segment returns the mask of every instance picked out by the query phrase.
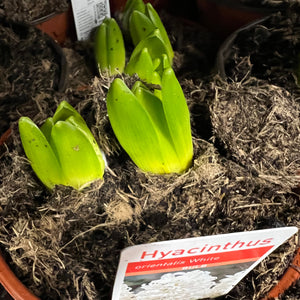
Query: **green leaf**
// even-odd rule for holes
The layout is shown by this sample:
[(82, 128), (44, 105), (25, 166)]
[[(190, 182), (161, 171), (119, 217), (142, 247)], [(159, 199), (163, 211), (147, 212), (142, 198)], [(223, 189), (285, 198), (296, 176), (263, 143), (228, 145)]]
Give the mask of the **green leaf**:
[[(154, 70), (158, 70), (156, 69), (160, 66), (161, 62), (161, 58), (158, 58), (158, 57), (154, 59), (153, 62)], [(165, 54), (162, 54), (162, 56), (165, 56)]]
[(93, 135), (83, 119), (83, 118), (80, 119), (75, 116), (70, 116), (66, 121), (68, 122), (78, 129), (81, 133), (85, 135), (85, 137), (93, 148), (96, 155), (101, 165), (102, 173), (104, 172), (105, 166), (105, 162), (103, 158), (103, 154), (100, 149)]
[(176, 146), (173, 141), (169, 126), (168, 126), (164, 110), (163, 103), (159, 97), (143, 86), (138, 86), (140, 87), (136, 87), (134, 93), (138, 100), (149, 115), (157, 134), (160, 141), (160, 150), (163, 157), (166, 173), (177, 172), (182, 172), (181, 155), (178, 155), (175, 150)]
[[(99, 147), (85, 121), (82, 117), (68, 102), (64, 101), (62, 101), (57, 108), (57, 109), (53, 117), (53, 123), (56, 123), (59, 121), (68, 121), (84, 134), (94, 148), (94, 150), (97, 155), (98, 156), (102, 156), (102, 154)], [(41, 129), (43, 129), (43, 127), (47, 125), (47, 121), (50, 120), (51, 122), (51, 118), (50, 117), (42, 127)], [(52, 131), (53, 124), (52, 125), (51, 129)], [(103, 168), (104, 170), (104, 166), (103, 164)]]
[(107, 99), (107, 108), (110, 122), (115, 134), (121, 145), (138, 167), (147, 172), (160, 173), (169, 173), (169, 167), (161, 150), (164, 148), (170, 148), (167, 143), (163, 144), (162, 135), (157, 131), (149, 113), (145, 110), (144, 106), (125, 84), (122, 80), (117, 78), (112, 83), (108, 92)]
[(54, 122), (52, 117), (51, 117), (47, 119), (46, 120), (43, 125), (42, 125), (40, 129), (41, 131), (44, 135), (48, 142), (50, 141), (50, 138), (53, 125), (54, 127)]
[(191, 135), (190, 116), (189, 111), (184, 94), (172, 68), (169, 68), (164, 71), (162, 78), (161, 90), (162, 96), (162, 100), (164, 112), (170, 132), (178, 157), (182, 157), (183, 170), (189, 167), (192, 161), (193, 153), (192, 137)]
[(85, 124), (85, 122), (81, 115), (77, 112), (77, 110), (66, 101), (61, 101), (56, 110), (53, 116), (53, 122), (54, 124), (59, 121), (64, 121), (68, 119), (69, 117), (73, 116)]
[(73, 115), (66, 121), (58, 121), (54, 126), (51, 133), (51, 145), (57, 155), (65, 177), (65, 185), (71, 186), (77, 189), (81, 190), (95, 180), (103, 178), (104, 168), (104, 164), (102, 156), (98, 156), (93, 145), (91, 143), (84, 132), (78, 127), (73, 125), (77, 121)]
[(154, 68), (153, 63), (151, 57), (147, 48), (144, 48), (143, 50), (128, 63), (125, 69), (125, 73), (131, 75), (138, 74), (139, 78), (147, 82), (148, 83), (152, 83), (153, 74), (154, 72)]
[(50, 189), (59, 184), (71, 186), (77, 189), (81, 189), (88, 185), (93, 181), (103, 177), (105, 166), (103, 156), (92, 134), (81, 115), (66, 101), (62, 101), (58, 107), (53, 117), (46, 120), (40, 130), (29, 118), (25, 117), (20, 118), (19, 123), (20, 134), (25, 153), (31, 163), (33, 169), (42, 182)]
[(144, 39), (152, 33), (156, 28), (149, 18), (143, 13), (139, 11), (135, 10), (136, 11), (133, 11), (129, 20), (129, 28), (133, 44), (134, 44), (135, 47), (140, 41)]
[(145, 13), (145, 5), (143, 1), (144, 0), (127, 0), (122, 14), (121, 17), (122, 31), (124, 32), (125, 36), (130, 36), (129, 27), (129, 20), (131, 15), (133, 11), (139, 11), (143, 13)]
[(41, 181), (47, 188), (52, 189), (57, 184), (64, 184), (63, 173), (60, 165), (51, 147), (46, 138), (40, 130), (29, 117), (21, 117), (19, 120), (19, 130), (22, 143), (25, 153), (31, 164), (32, 168), (38, 177)]
[(98, 69), (100, 73), (105, 72), (110, 69), (109, 68), (108, 62), (107, 41), (107, 25), (104, 21), (96, 30), (95, 34), (94, 43), (94, 54)]
[[(132, 53), (129, 61), (128, 64), (130, 67), (127, 66), (127, 70), (129, 68), (134, 68), (134, 66), (137, 62), (140, 56), (142, 51), (146, 48), (150, 56), (152, 61), (155, 66), (158, 65), (158, 58), (160, 61), (165, 54), (168, 58), (167, 54), (167, 50), (165, 45), (163, 41), (160, 36), (159, 30), (155, 30), (153, 33), (146, 38), (140, 41), (138, 45), (135, 48)], [(172, 65), (172, 63), (170, 59), (168, 64)]]
[(100, 73), (106, 72), (110, 75), (113, 75), (121, 73), (124, 71), (126, 56), (124, 42), (122, 33), (118, 24), (114, 18), (106, 18), (96, 31), (95, 38), (95, 43), (94, 47), (95, 57)]
[[(154, 71), (153, 74), (152, 79), (150, 83), (153, 84), (157, 85), (161, 85), (161, 77), (158, 72)], [(154, 90), (157, 91), (159, 90)]]
[(169, 64), (168, 56), (166, 54), (162, 54), (161, 58), (159, 60), (159, 65), (158, 63), (155, 69), (155, 70), (160, 76), (161, 77), (162, 77), (164, 70), (171, 67), (170, 62)]
[(111, 74), (118, 74), (123, 72), (124, 70), (126, 58), (125, 48), (124, 43), (123, 36), (119, 26), (115, 20), (115, 19), (111, 18), (106, 22), (108, 22), (107, 37), (108, 37), (107, 41), (108, 61), (110, 69)]
[(170, 63), (173, 60), (174, 56), (173, 48), (172, 47), (169, 37), (165, 28), (161, 20), (161, 19), (156, 11), (153, 7), (151, 3), (147, 3), (146, 6), (145, 13), (149, 18), (151, 20), (155, 27), (159, 29), (161, 36), (166, 46), (169, 59)]

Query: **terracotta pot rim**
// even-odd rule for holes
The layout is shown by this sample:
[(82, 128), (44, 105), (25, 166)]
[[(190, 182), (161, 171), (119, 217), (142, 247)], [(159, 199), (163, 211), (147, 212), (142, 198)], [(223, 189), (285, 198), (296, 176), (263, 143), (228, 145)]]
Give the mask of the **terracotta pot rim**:
[[(30, 292), (16, 276), (12, 271), (6, 262), (0, 251), (0, 284), (3, 286), (7, 293), (9, 293), (14, 299), (19, 300), (37, 300), (40, 299)], [(12, 130), (13, 129), (9, 128), (0, 136), (0, 146), (4, 145), (12, 134)]]
[(283, 275), (279, 280), (277, 283), (268, 293), (262, 300), (268, 300), (277, 299), (284, 294), (285, 291), (294, 284), (295, 284), (296, 281), (300, 279), (300, 247), (298, 247), (290, 264), (285, 271)]
[(63, 14), (68, 13), (68, 12), (70, 8), (67, 9), (62, 11), (54, 12), (52, 12), (48, 14), (38, 18), (31, 21), (30, 22), (31, 25), (35, 25), (34, 26), (47, 21), (58, 15), (59, 15)]
[(11, 296), (12, 297), (17, 300), (38, 300), (39, 298), (37, 297), (28, 290), (15, 275), (11, 270), (0, 253), (0, 282), (3, 286), (4, 288)]
[(0, 146), (2, 146), (7, 140), (11, 135), (12, 131), (12, 130), (13, 129), (9, 128), (0, 136)]

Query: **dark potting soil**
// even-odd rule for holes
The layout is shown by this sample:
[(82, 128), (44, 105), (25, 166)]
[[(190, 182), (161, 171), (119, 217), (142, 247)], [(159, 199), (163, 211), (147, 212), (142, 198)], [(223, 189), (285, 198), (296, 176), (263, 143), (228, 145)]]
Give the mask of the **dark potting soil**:
[(292, 95), (286, 90), (282, 88), (254, 78), (250, 78), (241, 82), (233, 82), (229, 84), (217, 79), (214, 86), (216, 90), (216, 97), (211, 107), (211, 118), (215, 136), (225, 149), (227, 156), (231, 159), (240, 164), (258, 177), (262, 177), (286, 188), (289, 186), (292, 188), (298, 185), (299, 179), (297, 175), (300, 169), (300, 121), (299, 117), (300, 109), (300, 105)]
[[(143, 243), (174, 239), (287, 226), (300, 226), (299, 198), (293, 191), (293, 185), (286, 181), (285, 173), (276, 178), (263, 177), (246, 166), (227, 156), (214, 141), (217, 127), (211, 108), (225, 98), (229, 100), (233, 98), (254, 93), (259, 84), (246, 82), (244, 87), (220, 98), (220, 94), (233, 90), (232, 86), (211, 76), (217, 43), (206, 29), (188, 23), (174, 22), (166, 15), (166, 25), (175, 50), (174, 69), (183, 88), (190, 109), (194, 149), (193, 166), (183, 175), (157, 176), (141, 172), (120, 147), (111, 129), (107, 115), (105, 99), (111, 79), (99, 77), (94, 73), (90, 43), (70, 43), (69, 47), (63, 49), (69, 66), (68, 83), (63, 93), (51, 88), (50, 97), (42, 97), (37, 101), (31, 101), (29, 105), (19, 104), (17, 110), (23, 115), (32, 116), (39, 126), (53, 112), (60, 100), (67, 100), (82, 114), (107, 158), (109, 167), (105, 173), (103, 181), (96, 182), (82, 192), (66, 187), (58, 187), (51, 193), (44, 188), (37, 179), (24, 155), (17, 129), (17, 120), (11, 121), (12, 134), (6, 145), (1, 147), (0, 158), (0, 246), (9, 259), (10, 266), (26, 286), (42, 299), (110, 299), (120, 253), (125, 247)], [(294, 239), (290, 239), (267, 258), (239, 283), (229, 294), (219, 299), (259, 299), (272, 287), (288, 266), (297, 245)], [(287, 153), (295, 153), (290, 148), (289, 135), (296, 130), (293, 122), (293, 131), (287, 130), (281, 141), (286, 144)], [(286, 117), (294, 116), (293, 106), (283, 108), (289, 110), (280, 116), (285, 120), (284, 127), (288, 127)], [(42, 82), (50, 75), (44, 73), (38, 73)], [(288, 292), (296, 299), (298, 291), (292, 289)], [(294, 103), (293, 97), (287, 96), (287, 101)], [(274, 145), (276, 151), (283, 151)], [(132, 79), (125, 77), (129, 84)], [(28, 77), (21, 76), (25, 82)]]

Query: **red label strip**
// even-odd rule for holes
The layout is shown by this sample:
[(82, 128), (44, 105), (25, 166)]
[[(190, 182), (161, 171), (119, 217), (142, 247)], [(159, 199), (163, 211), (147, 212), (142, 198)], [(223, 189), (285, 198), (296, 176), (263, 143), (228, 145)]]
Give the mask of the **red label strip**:
[(224, 265), (232, 263), (248, 262), (257, 260), (274, 246), (270, 246), (248, 249), (217, 253), (185, 257), (180, 257), (168, 259), (164, 259), (154, 260), (139, 262), (134, 262), (128, 263), (126, 272), (126, 276), (135, 275), (138, 273), (142, 273), (154, 271), (155, 274), (159, 270), (164, 271), (172, 269), (185, 269), (193, 266), (206, 267), (214, 265)]

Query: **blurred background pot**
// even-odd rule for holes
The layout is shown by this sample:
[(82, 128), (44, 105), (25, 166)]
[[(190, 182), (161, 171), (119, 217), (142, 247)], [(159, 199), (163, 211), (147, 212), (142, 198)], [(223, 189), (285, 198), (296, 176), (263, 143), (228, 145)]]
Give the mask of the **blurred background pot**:
[(35, 20), (30, 23), (35, 26), (39, 29), (46, 33), (52, 38), (60, 45), (64, 45), (68, 39), (75, 40), (76, 35), (71, 5), (67, 10), (60, 13), (51, 13), (41, 18)]
[[(207, 27), (220, 36), (220, 38), (224, 38), (234, 31), (248, 23), (253, 21), (264, 17), (277, 10), (277, 8), (273, 7), (268, 7), (260, 5), (250, 5), (250, 1), (232, 0), (196, 0), (199, 14), (199, 22), (203, 23)], [(252, 1), (253, 2), (257, 3), (257, 1)]]
[[(127, 1), (128, 0), (110, 0), (110, 9), (112, 14), (119, 12), (123, 10)], [(167, 8), (168, 4), (171, 1), (167, 0), (144, 0), (145, 4), (146, 3), (150, 2), (156, 10), (164, 9)]]
[(248, 30), (257, 26), (261, 24), (270, 17), (267, 17), (261, 18), (253, 21), (235, 30), (230, 34), (228, 36), (223, 42), (220, 46), (220, 47), (217, 54), (216, 60), (217, 68), (218, 72), (223, 79), (227, 79), (226, 78), (231, 76), (228, 65), (228, 61), (234, 56), (234, 52), (236, 48), (234, 48), (236, 41), (240, 35), (247, 34)]
[(292, 94), (299, 95), (299, 84), (297, 84), (297, 74), (299, 69), (300, 37), (300, 7), (294, 7), (285, 11), (279, 11), (245, 25), (230, 34), (223, 42), (218, 51), (217, 58), (217, 69), (222, 78), (230, 78), (236, 81), (240, 81), (248, 75), (286, 89)]

